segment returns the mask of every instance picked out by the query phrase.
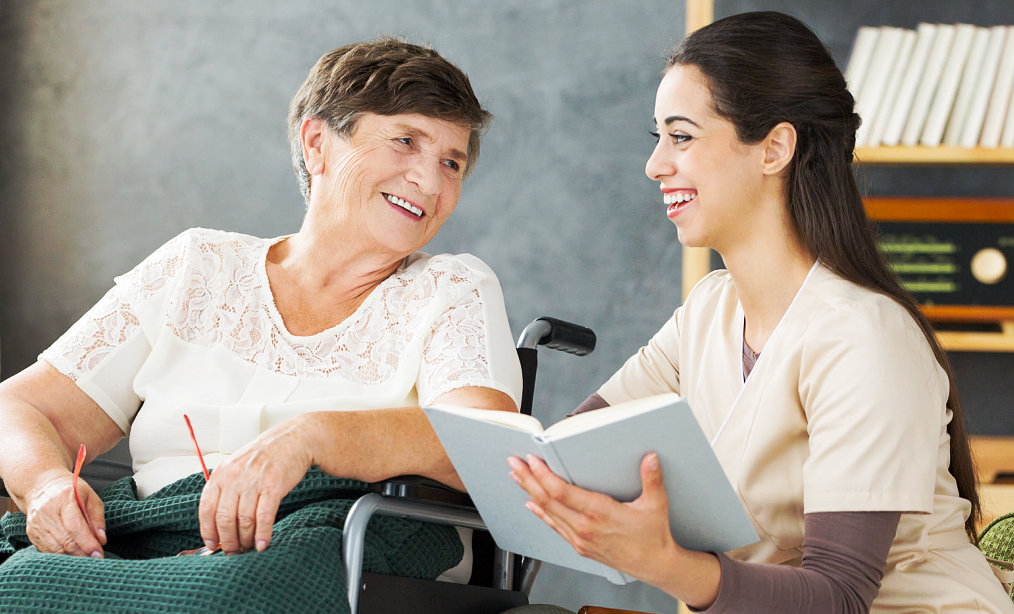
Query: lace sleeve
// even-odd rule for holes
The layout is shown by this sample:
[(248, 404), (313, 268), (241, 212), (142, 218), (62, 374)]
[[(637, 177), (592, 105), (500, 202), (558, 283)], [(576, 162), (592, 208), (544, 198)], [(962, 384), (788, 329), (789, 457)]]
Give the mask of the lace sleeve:
[(434, 320), (428, 342), (424, 348), (417, 389), (420, 403), (424, 405), (434, 402), (441, 395), (459, 387), (474, 386), (495, 389), (511, 396), (517, 404), (521, 395), (521, 372), (509, 327), (500, 287), (495, 275), (477, 259), (471, 256), (470, 269), (478, 279), (474, 281), (458, 277), (455, 283), (472, 285)]
[(69, 377), (113, 418), (125, 432), (140, 403), (132, 389), (134, 376), (151, 349), (143, 327), (156, 325), (148, 315), (161, 310), (152, 304), (158, 296), (163, 296), (167, 287), (181, 267), (186, 240), (184, 233), (168, 242), (129, 272), (116, 278), (114, 286), (65, 333), (39, 357)]

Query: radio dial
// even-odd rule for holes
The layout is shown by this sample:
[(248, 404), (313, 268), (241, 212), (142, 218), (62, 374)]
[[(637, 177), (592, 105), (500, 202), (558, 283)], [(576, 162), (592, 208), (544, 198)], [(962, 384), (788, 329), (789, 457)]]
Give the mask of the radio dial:
[(1005, 257), (1002, 252), (995, 248), (985, 248), (978, 251), (973, 257), (971, 261), (971, 273), (975, 279), (984, 284), (992, 285), (998, 283), (1006, 276), (1007, 270), (1007, 262)]

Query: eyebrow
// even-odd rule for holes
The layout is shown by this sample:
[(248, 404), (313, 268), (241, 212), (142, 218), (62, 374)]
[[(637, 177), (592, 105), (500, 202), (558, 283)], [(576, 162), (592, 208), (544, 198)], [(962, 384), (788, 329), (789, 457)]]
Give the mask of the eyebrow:
[[(432, 141), (433, 137), (428, 133), (414, 126), (406, 124), (397, 124), (397, 127), (403, 130), (413, 137), (423, 137), (424, 139)], [(459, 162), (463, 163), (467, 162), (468, 156), (463, 152), (453, 147), (448, 153), (451, 158)]]
[(675, 122), (679, 121), (683, 121), (688, 123), (700, 129), (700, 125), (696, 122), (687, 117), (678, 115), (668, 116), (664, 121), (664, 125), (668, 126)]

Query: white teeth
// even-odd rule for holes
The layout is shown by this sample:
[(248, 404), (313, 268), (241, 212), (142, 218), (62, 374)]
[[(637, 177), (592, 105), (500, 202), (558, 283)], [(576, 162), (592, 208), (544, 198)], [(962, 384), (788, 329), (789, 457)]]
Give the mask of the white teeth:
[(424, 213), (422, 209), (413, 205), (407, 201), (393, 195), (385, 194), (385, 198), (390, 202), (410, 212), (418, 217), (422, 217), (423, 213)]
[(696, 198), (696, 193), (663, 193), (663, 200), (664, 204), (668, 205), (688, 202)]

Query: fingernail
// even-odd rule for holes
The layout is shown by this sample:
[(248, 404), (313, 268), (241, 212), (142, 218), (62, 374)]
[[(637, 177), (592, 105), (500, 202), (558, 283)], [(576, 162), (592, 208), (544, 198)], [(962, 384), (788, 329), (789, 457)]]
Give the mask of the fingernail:
[(649, 458), (649, 462), (648, 465), (651, 470), (658, 470), (660, 466), (659, 459), (657, 453), (652, 453)]
[(104, 543), (107, 539), (107, 537), (106, 533), (103, 528), (102, 530), (101, 528), (96, 530), (98, 538), (98, 539)]
[(255, 547), (258, 552), (264, 551), (267, 547), (267, 541), (265, 540), (257, 540)]
[(100, 559), (104, 557), (103, 556), (101, 552), (97, 551), (93, 551), (88, 555), (92, 558)]

